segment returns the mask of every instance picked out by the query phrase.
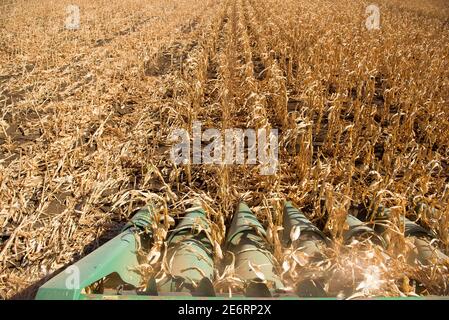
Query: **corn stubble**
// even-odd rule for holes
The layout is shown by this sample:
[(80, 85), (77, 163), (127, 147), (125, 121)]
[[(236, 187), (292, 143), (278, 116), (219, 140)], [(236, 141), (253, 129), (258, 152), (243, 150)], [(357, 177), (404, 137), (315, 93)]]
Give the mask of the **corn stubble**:
[[(321, 282), (328, 295), (350, 297), (379, 295), (402, 296), (448, 294), (448, 266), (442, 262), (427, 266), (407, 264), (405, 257), (412, 244), (402, 235), (401, 214), (436, 232), (439, 239), (433, 244), (448, 254), (449, 247), (449, 8), (445, 0), (377, 1), (381, 11), (381, 30), (368, 31), (364, 26), (367, 1), (355, 0), (338, 1), (213, 0), (145, 1), (141, 0), (77, 1), (81, 9), (81, 28), (76, 31), (64, 30), (65, 1), (14, 1), (0, 4), (0, 281), (0, 298), (31, 298), (39, 285), (57, 271), (80, 258), (117, 233), (137, 207), (153, 202), (160, 218), (154, 226), (156, 242), (140, 272), (161, 280), (171, 267), (164, 254), (164, 238), (174, 219), (199, 199), (212, 223), (208, 233), (213, 241), (216, 264), (222, 262), (221, 246), (238, 199), (246, 200), (264, 224), (283, 280), (292, 288), (307, 277)], [(203, 128), (279, 128), (279, 166), (275, 176), (259, 176), (260, 165), (174, 165), (170, 160), (170, 132), (174, 128), (192, 129), (193, 121), (201, 121)], [(299, 249), (281, 247), (282, 199), (293, 200), (311, 220), (336, 241), (330, 248), (323, 248), (324, 260), (313, 261)], [(392, 207), (393, 216), (389, 225), (386, 250), (365, 241), (342, 245), (346, 214), (360, 203), (375, 211), (380, 205)], [(216, 273), (216, 290), (231, 294), (242, 289), (242, 281), (235, 277), (232, 263)], [(412, 208), (420, 202), (437, 209), (413, 213)], [(420, 282), (427, 288), (420, 290), (415, 283)]]

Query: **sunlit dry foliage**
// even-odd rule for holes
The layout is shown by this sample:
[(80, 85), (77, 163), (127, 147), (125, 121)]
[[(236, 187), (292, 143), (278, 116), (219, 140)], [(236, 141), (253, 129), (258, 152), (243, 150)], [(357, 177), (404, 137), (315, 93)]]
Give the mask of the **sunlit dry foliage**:
[[(158, 218), (153, 227), (156, 241), (140, 271), (161, 280), (167, 270), (164, 238), (170, 227), (195, 201), (200, 201), (209, 215), (217, 272), (215, 283), (217, 291), (232, 294), (244, 290), (244, 284), (235, 276), (233, 265), (221, 265), (226, 231), (238, 200), (246, 200), (267, 229), (279, 273), (290, 289), (306, 277), (323, 281), (323, 288), (329, 295), (355, 298), (374, 295), (411, 296), (418, 294), (448, 294), (448, 269), (443, 262), (431, 266), (409, 265), (404, 258), (411, 245), (404, 235), (400, 217), (404, 215), (437, 233), (435, 245), (447, 253), (449, 249), (449, 10), (447, 0), (376, 1), (381, 13), (381, 29), (369, 31), (364, 28), (366, 0), (347, 0), (338, 2), (299, 0), (177, 0), (77, 1), (81, 14), (80, 30), (64, 30), (65, 1), (15, 0), (0, 3), (0, 297), (31, 298), (39, 285), (119, 232), (134, 210), (153, 202)], [(260, 164), (224, 165), (173, 164), (170, 159), (170, 133), (175, 127), (191, 131), (194, 121), (201, 121), (202, 129), (251, 128), (279, 129), (279, 166), (276, 175), (260, 176)], [(282, 199), (292, 199), (310, 219), (336, 241), (330, 248), (323, 248), (324, 260), (314, 262), (299, 249), (282, 247), (278, 237), (282, 229)], [(361, 203), (373, 212), (381, 205), (393, 208), (386, 250), (369, 243), (354, 242), (345, 247), (341, 240), (347, 212)], [(424, 203), (435, 210), (413, 211), (417, 203)]]

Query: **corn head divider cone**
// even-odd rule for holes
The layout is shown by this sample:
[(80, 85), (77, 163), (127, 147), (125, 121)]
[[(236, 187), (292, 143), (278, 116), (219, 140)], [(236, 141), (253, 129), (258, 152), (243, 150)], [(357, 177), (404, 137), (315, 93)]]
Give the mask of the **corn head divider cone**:
[[(330, 239), (312, 223), (307, 219), (305, 215), (290, 202), (288, 201), (284, 203), (283, 226), (283, 241), (284, 247), (290, 246), (294, 250), (298, 250), (310, 257), (311, 261), (321, 261), (324, 257), (322, 250), (331, 243)], [(324, 289), (323, 279), (306, 279), (296, 284), (295, 293), (301, 297), (326, 297), (326, 293)]]
[(347, 214), (346, 222), (349, 227), (343, 234), (343, 238), (345, 243), (350, 243), (353, 239), (360, 240), (364, 240), (368, 239), (372, 241), (372, 242), (385, 248), (386, 244), (383, 238), (376, 233), (374, 229), (370, 227), (360, 220), (351, 214)]
[[(110, 275), (115, 285), (137, 287), (141, 282), (141, 276), (133, 270), (140, 265), (137, 253), (139, 243), (146, 247), (150, 246), (152, 239), (152, 235), (149, 228), (154, 219), (153, 209), (145, 209), (137, 212), (131, 220), (125, 226), (120, 234), (103, 245), (41, 286), (36, 295), (36, 299), (41, 300), (74, 300), (83, 299), (86, 294), (86, 288)], [(145, 231), (145, 236), (139, 235)], [(103, 293), (103, 288), (100, 293)]]
[(161, 285), (158, 292), (163, 293), (181, 292), (188, 293), (199, 296), (215, 296), (212, 281), (214, 273), (213, 250), (213, 246), (207, 233), (211, 230), (205, 212), (201, 207), (186, 214), (178, 225), (172, 232), (168, 239), (167, 261), (170, 274), (170, 278)]
[(235, 275), (246, 283), (246, 296), (253, 297), (257, 296), (262, 297), (269, 297), (276, 291), (282, 291), (284, 287), (280, 279), (276, 274), (274, 268), (274, 258), (269, 249), (266, 239), (266, 231), (255, 216), (244, 202), (240, 202), (231, 224), (226, 241), (226, 250), (229, 256), (234, 254), (235, 260)]
[(318, 258), (322, 257), (322, 246), (330, 245), (330, 240), (314, 225), (310, 222), (302, 212), (295, 207), (288, 201), (284, 204), (283, 227), (283, 242), (284, 246), (288, 246), (293, 245), (294, 248), (302, 248), (303, 252), (311, 257)]
[[(414, 250), (409, 253), (407, 260), (409, 264), (415, 264), (417, 260), (420, 264), (429, 265), (436, 260), (444, 261), (449, 264), (449, 257), (437, 248), (431, 245), (431, 241), (436, 238), (436, 235), (414, 222), (403, 216), (401, 217), (404, 227), (404, 236), (409, 238), (413, 243), (415, 247)], [(391, 219), (391, 210), (382, 206), (379, 207), (375, 217), (375, 231), (384, 236), (386, 231), (386, 226), (385, 222)], [(416, 206), (415, 211), (419, 210), (420, 206)]]

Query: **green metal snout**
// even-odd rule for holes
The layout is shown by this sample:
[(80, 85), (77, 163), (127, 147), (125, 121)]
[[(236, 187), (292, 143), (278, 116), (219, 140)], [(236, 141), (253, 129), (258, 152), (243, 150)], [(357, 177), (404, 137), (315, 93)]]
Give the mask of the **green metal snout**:
[(167, 261), (170, 278), (161, 285), (158, 291), (162, 293), (179, 292), (189, 293), (195, 296), (215, 296), (214, 290), (211, 281), (214, 275), (213, 248), (209, 235), (210, 227), (205, 212), (202, 208), (198, 208), (186, 214), (182, 220), (172, 232), (168, 239)]
[[(418, 261), (422, 264), (427, 265), (431, 264), (435, 260), (444, 261), (449, 264), (449, 257), (437, 248), (436, 248), (431, 245), (431, 241), (435, 238), (435, 234), (432, 233), (416, 223), (403, 216), (402, 218), (402, 222), (404, 226), (404, 236), (405, 236), (412, 240), (415, 247), (413, 251), (407, 257), (409, 263), (412, 264)], [(383, 223), (391, 218), (391, 209), (380, 206), (378, 209), (375, 219), (376, 222), (375, 227), (376, 231), (381, 234), (385, 234), (386, 228)], [(418, 206), (414, 209), (417, 211), (422, 207)]]
[(284, 204), (283, 227), (283, 242), (285, 246), (293, 244), (295, 248), (303, 248), (303, 251), (309, 256), (315, 258), (320, 258), (322, 255), (322, 246), (329, 245), (330, 241), (315, 225), (310, 222), (302, 212), (295, 207), (293, 205), (289, 200)]
[(247, 285), (246, 292), (246, 296), (252, 297), (263, 296), (267, 297), (272, 296), (273, 291), (281, 291), (284, 287), (281, 281), (274, 271), (274, 258), (269, 249), (266, 240), (266, 231), (249, 208), (244, 202), (240, 202), (231, 224), (226, 241), (226, 248), (228, 255), (234, 255), (235, 261), (235, 272), (237, 277), (244, 281)]
[[(306, 216), (289, 201), (284, 203), (283, 228), (283, 242), (285, 247), (291, 245), (293, 249), (298, 250), (304, 253), (314, 261), (318, 261), (323, 259), (323, 248), (330, 245), (330, 239), (327, 238), (324, 233), (320, 230), (306, 218)], [(296, 284), (295, 292), (299, 297), (326, 297), (326, 293), (324, 289), (323, 279), (311, 279), (307, 278)]]
[[(139, 243), (136, 238), (145, 239), (148, 246), (151, 242), (151, 232), (148, 228), (154, 220), (154, 214), (152, 210), (144, 209), (136, 213), (130, 222), (126, 225), (120, 234), (56, 276), (43, 285), (38, 291), (36, 297), (37, 300), (76, 300), (81, 299), (87, 287), (108, 276), (115, 275), (125, 284), (135, 287), (139, 286), (141, 282), (141, 277), (138, 273), (134, 271), (139, 264), (137, 251)], [(137, 234), (146, 230), (146, 237), (142, 237)]]
[(349, 227), (343, 234), (343, 236), (345, 243), (348, 243), (354, 239), (363, 240), (368, 239), (372, 241), (372, 242), (385, 248), (386, 244), (383, 238), (378, 235), (373, 228), (370, 227), (365, 223), (358, 219), (354, 216), (348, 213), (346, 220), (346, 222)]

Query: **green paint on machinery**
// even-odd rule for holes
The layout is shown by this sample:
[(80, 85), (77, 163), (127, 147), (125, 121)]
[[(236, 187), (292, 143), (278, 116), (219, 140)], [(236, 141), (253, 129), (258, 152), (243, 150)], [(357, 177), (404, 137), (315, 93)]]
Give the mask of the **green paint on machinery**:
[(215, 296), (212, 281), (214, 274), (213, 249), (213, 245), (210, 239), (210, 227), (205, 212), (202, 208), (198, 208), (188, 213), (187, 213), (177, 227), (172, 232), (168, 239), (167, 262), (168, 260), (171, 278), (165, 281), (160, 287), (158, 292), (162, 293), (179, 292), (189, 292), (193, 295), (202, 296)]
[[(83, 289), (108, 276), (113, 275), (117, 276), (125, 283), (136, 287), (140, 284), (141, 278), (139, 274), (133, 270), (140, 264), (137, 253), (138, 247), (138, 243), (147, 242), (151, 242), (151, 235), (148, 227), (152, 224), (153, 212), (151, 209), (144, 209), (135, 214), (131, 221), (126, 225), (120, 234), (67, 269), (43, 285), (38, 291), (36, 299), (41, 300), (49, 300), (53, 299), (64, 300), (76, 300), (82, 298)], [(143, 236), (138, 234), (147, 231), (147, 235)]]
[[(321, 261), (324, 257), (322, 248), (331, 244), (330, 240), (316, 226), (312, 224), (302, 212), (294, 206), (290, 201), (284, 202), (283, 229), (283, 242), (285, 246), (291, 245), (293, 249), (301, 251), (311, 258), (311, 261)], [(326, 293), (324, 289), (323, 278), (319, 279), (305, 279), (297, 283), (295, 290), (296, 294), (301, 297), (318, 297), (322, 298), (326, 297)]]
[[(212, 242), (210, 221), (204, 209), (199, 206), (189, 209), (174, 229), (170, 231), (166, 243), (165, 258), (167, 277), (160, 279), (143, 279), (137, 270), (142, 262), (138, 253), (141, 248), (148, 250), (153, 246), (152, 231), (156, 222), (156, 216), (152, 207), (138, 211), (117, 236), (66, 269), (39, 288), (36, 299), (41, 300), (57, 299), (84, 300), (148, 300), (171, 299), (191, 300), (218, 299), (248, 300), (261, 299), (336, 299), (327, 297), (321, 283), (314, 280), (306, 280), (299, 283), (293, 293), (286, 293), (284, 284), (278, 275), (276, 262), (267, 239), (267, 232), (254, 214), (244, 202), (239, 202), (224, 243), (225, 259), (217, 266), (213, 256), (215, 247)], [(331, 240), (311, 222), (307, 218), (304, 214), (287, 200), (284, 204), (282, 244), (286, 247), (303, 252), (317, 261), (323, 257), (322, 249), (333, 245)], [(389, 209), (380, 208), (372, 229), (369, 222), (363, 222), (349, 214), (346, 222), (350, 228), (343, 234), (345, 242), (368, 237), (383, 246), (383, 222), (390, 217)], [(448, 259), (445, 255), (431, 246), (430, 242), (434, 235), (404, 217), (405, 235), (413, 238), (421, 262), (429, 263), (433, 258)], [(213, 284), (218, 269), (231, 264), (234, 266), (234, 276), (240, 279), (244, 285), (244, 294), (233, 294), (231, 298), (226, 294), (216, 294)], [(145, 281), (147, 281), (146, 289), (140, 289)]]
[[(415, 247), (408, 257), (408, 263), (413, 264), (418, 260), (421, 264), (428, 265), (436, 260), (444, 261), (449, 264), (449, 257), (437, 248), (431, 245), (432, 240), (437, 236), (432, 232), (427, 230), (421, 226), (405, 217), (406, 216), (401, 216), (401, 223), (403, 224), (404, 232), (404, 236), (411, 239)], [(385, 222), (391, 219), (391, 210), (380, 205), (375, 217), (375, 228), (378, 233), (385, 234), (386, 231)], [(418, 212), (427, 206), (424, 204), (418, 204), (415, 208), (415, 212), (420, 213)]]
[(269, 250), (266, 238), (266, 231), (249, 208), (244, 202), (240, 202), (231, 224), (226, 241), (226, 250), (231, 253), (232, 257), (235, 261), (235, 272), (237, 277), (247, 283), (247, 295), (252, 296), (271, 296), (273, 291), (282, 290), (284, 286), (275, 272), (274, 268), (274, 258)]
[[(295, 207), (288, 201), (284, 203), (283, 228), (283, 242), (285, 246), (293, 244), (295, 248), (301, 247), (306, 254), (311, 257), (320, 258), (322, 255), (322, 246), (330, 245), (330, 240), (314, 225), (310, 222), (302, 212)], [(296, 230), (299, 234), (298, 239), (292, 242), (291, 236)]]
[(383, 247), (386, 247), (386, 244), (383, 238), (378, 235), (373, 228), (370, 227), (360, 220), (354, 216), (349, 213), (346, 218), (346, 222), (349, 228), (343, 233), (343, 236), (345, 243), (349, 243), (353, 239), (357, 239), (361, 240), (368, 239), (374, 243)]

